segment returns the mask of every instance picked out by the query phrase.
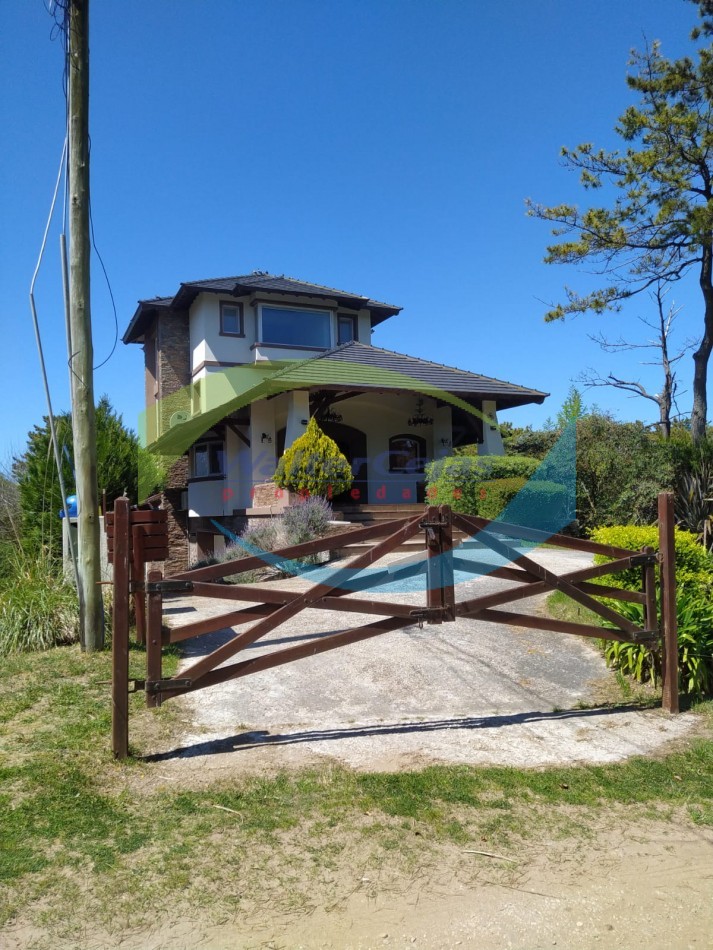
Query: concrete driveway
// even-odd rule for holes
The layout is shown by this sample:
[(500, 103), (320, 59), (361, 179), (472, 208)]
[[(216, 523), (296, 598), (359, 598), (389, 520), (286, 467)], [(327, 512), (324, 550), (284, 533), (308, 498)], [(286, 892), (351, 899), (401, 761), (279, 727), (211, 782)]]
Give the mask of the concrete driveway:
[[(659, 711), (596, 705), (612, 693), (613, 679), (594, 643), (567, 634), (518, 628), (461, 618), (450, 624), (414, 626), (177, 698), (189, 724), (178, 749), (164, 755), (194, 760), (195, 768), (225, 768), (228, 761), (241, 773), (332, 760), (358, 769), (391, 770), (439, 762), (530, 766), (584, 762), (609, 762), (651, 752), (688, 731), (695, 721), (691, 715), (671, 717)], [(307, 609), (243, 653), (250, 656), (375, 620), (373, 616)], [(166, 620), (175, 624), (226, 611), (237, 604), (186, 597), (166, 603)], [(529, 556), (559, 574), (590, 564), (589, 555), (543, 547)], [(484, 576), (458, 583), (455, 597), (460, 600), (509, 587), (511, 583)], [(232, 636), (231, 630), (185, 642), (185, 667)], [(404, 590), (356, 595), (423, 606), (424, 590)], [(519, 602), (514, 610), (543, 614), (543, 596)], [(271, 582), (270, 586), (294, 590), (310, 586), (301, 578)]]

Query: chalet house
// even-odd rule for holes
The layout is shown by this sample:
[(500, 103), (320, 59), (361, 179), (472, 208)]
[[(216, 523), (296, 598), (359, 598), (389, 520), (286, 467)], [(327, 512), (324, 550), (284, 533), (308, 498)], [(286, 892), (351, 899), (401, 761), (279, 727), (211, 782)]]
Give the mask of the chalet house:
[(280, 504), (270, 480), (281, 453), (300, 436), (312, 415), (352, 463), (354, 483), (350, 493), (334, 500), (336, 505), (418, 504), (424, 500), (424, 463), (448, 454), (457, 446), (476, 442), (484, 454), (502, 454), (503, 448), (497, 422), (498, 411), (529, 403), (543, 403), (546, 393), (371, 345), (372, 335), (381, 323), (400, 314), (399, 306), (292, 278), (257, 272), (248, 275), (183, 283), (173, 296), (141, 300), (122, 340), (143, 345), (145, 357), (146, 441), (174, 459), (161, 500), (170, 511), (172, 568), (177, 568), (223, 544), (217, 524), (237, 531), (247, 519)]

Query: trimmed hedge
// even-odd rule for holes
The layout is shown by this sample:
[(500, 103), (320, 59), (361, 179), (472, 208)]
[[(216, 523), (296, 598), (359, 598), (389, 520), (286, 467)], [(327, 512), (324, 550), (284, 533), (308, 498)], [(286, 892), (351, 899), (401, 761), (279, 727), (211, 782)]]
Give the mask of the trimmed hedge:
[(479, 516), (490, 519), (496, 519), (508, 505), (513, 505), (504, 518), (514, 523), (550, 531), (558, 531), (564, 522), (567, 500), (567, 492), (564, 486), (548, 481), (529, 480), (522, 478), (510, 478), (485, 481), (479, 484)]
[[(679, 641), (679, 686), (682, 691), (698, 698), (713, 692), (713, 557), (698, 543), (694, 534), (676, 528), (674, 538), (676, 558), (677, 610)], [(608, 664), (643, 682), (650, 679), (656, 683), (660, 674), (660, 655), (640, 645), (603, 641), (604, 654)], [(590, 533), (593, 541), (633, 549), (649, 546), (658, 551), (658, 527), (612, 526), (599, 528)], [(641, 590), (641, 569), (632, 570), (602, 578), (601, 583), (632, 590)], [(615, 601), (605, 602), (637, 624), (642, 624), (643, 614), (641, 605)], [(604, 563), (611, 559), (602, 555), (595, 555), (595, 563)]]
[(520, 477), (487, 480), (480, 483), (478, 495), (478, 510), (477, 514), (484, 518), (495, 519), (508, 504), (527, 483), (527, 479)]
[[(695, 534), (676, 528), (674, 534), (676, 562), (676, 577), (678, 586), (702, 585), (707, 586), (713, 584), (713, 556), (706, 551), (698, 541)], [(590, 539), (596, 542), (636, 550), (648, 546), (659, 552), (659, 535), (657, 526), (618, 525), (596, 528), (590, 532)], [(605, 583), (627, 589), (640, 589), (641, 575), (638, 567), (613, 576)], [(595, 564), (601, 564), (611, 559), (601, 555), (595, 555)]]
[(458, 456), (435, 460), (426, 466), (427, 497), (430, 504), (448, 504), (458, 511), (466, 514), (479, 515), (480, 489), (482, 482), (507, 479), (520, 479), (525, 480), (532, 476), (540, 463), (538, 459), (533, 459), (522, 456)]

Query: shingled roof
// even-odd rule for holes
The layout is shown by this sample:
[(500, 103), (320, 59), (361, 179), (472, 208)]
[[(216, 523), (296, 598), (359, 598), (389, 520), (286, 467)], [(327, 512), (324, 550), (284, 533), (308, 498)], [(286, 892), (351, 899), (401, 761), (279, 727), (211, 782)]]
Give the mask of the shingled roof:
[(378, 301), (364, 296), (282, 275), (273, 275), (263, 272), (254, 272), (251, 274), (231, 277), (215, 278), (181, 283), (174, 297), (158, 297), (139, 301), (137, 309), (123, 337), (123, 343), (138, 342), (146, 329), (146, 324), (158, 309), (186, 310), (200, 293), (204, 292), (240, 296), (261, 291), (265, 293), (277, 293), (336, 301), (339, 306), (355, 309), (367, 309), (371, 311), (371, 322), (373, 327), (403, 309), (396, 305)]
[[(549, 394), (508, 382), (411, 356), (354, 341), (350, 341), (323, 353), (315, 358), (315, 365), (321, 360), (351, 363), (374, 368), (374, 386), (379, 388), (382, 377), (378, 373), (385, 370), (418, 380), (433, 387), (454, 394), (495, 400), (499, 409), (532, 403), (542, 403)], [(358, 388), (364, 388), (363, 378)]]

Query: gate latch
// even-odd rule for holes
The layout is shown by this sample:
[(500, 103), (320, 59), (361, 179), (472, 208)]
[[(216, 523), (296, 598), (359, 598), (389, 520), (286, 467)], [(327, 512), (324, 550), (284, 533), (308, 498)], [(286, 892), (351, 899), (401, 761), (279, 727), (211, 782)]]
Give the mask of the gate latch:
[(631, 567), (642, 566), (654, 566), (658, 564), (658, 555), (655, 553), (644, 553), (633, 555), (630, 559)]

